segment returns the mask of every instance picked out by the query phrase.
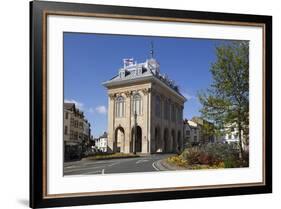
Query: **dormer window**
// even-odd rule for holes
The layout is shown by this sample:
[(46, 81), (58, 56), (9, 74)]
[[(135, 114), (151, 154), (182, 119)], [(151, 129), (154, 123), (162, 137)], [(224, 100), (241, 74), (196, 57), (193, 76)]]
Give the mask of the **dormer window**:
[(123, 70), (122, 68), (119, 72), (119, 76), (120, 78), (124, 78), (126, 76), (124, 68)]

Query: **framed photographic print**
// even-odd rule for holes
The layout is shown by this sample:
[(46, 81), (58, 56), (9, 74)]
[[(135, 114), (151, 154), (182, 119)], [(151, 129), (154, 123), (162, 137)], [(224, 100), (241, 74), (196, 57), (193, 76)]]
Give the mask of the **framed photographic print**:
[(248, 194), (267, 193), (272, 192), (272, 111), (272, 16), (267, 16), (129, 7), (35, 1), (30, 3), (30, 165), (30, 208), (115, 203)]

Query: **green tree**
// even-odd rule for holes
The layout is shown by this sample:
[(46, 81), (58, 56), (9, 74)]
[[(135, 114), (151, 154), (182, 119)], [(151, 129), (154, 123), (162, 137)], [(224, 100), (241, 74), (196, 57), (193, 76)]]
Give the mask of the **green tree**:
[(203, 129), (201, 129), (203, 137), (209, 138), (210, 137), (220, 137), (221, 135), (221, 131), (215, 128), (217, 127), (212, 123), (206, 122), (203, 124), (204, 125), (200, 127)]
[(210, 70), (212, 75), (213, 81), (209, 88), (205, 92), (200, 92), (198, 96), (202, 106), (201, 112), (203, 117), (214, 122), (217, 130), (225, 130), (225, 128), (236, 128), (238, 131), (240, 153), (243, 157), (243, 147), (241, 143), (248, 144), (249, 122), (249, 41), (233, 41), (233, 42), (216, 47), (216, 61), (212, 65)]

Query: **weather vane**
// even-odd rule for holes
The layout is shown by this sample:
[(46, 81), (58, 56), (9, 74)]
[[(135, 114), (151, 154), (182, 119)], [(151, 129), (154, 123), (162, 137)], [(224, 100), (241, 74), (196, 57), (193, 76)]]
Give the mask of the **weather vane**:
[(154, 45), (152, 40), (151, 42), (151, 46), (150, 55), (152, 59), (154, 56)]

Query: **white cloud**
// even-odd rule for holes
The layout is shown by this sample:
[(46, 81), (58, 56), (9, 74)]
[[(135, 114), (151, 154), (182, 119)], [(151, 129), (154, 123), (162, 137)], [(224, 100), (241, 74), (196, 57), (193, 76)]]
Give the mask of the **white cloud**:
[[(96, 107), (95, 110), (97, 113), (102, 114), (106, 114), (107, 112), (107, 108), (105, 106), (101, 105), (101, 106)], [(89, 111), (92, 110), (93, 111), (91, 107)]]
[(77, 108), (81, 110), (83, 110), (84, 104), (73, 99), (67, 100), (69, 99), (65, 99), (64, 102), (67, 103), (74, 103)]

